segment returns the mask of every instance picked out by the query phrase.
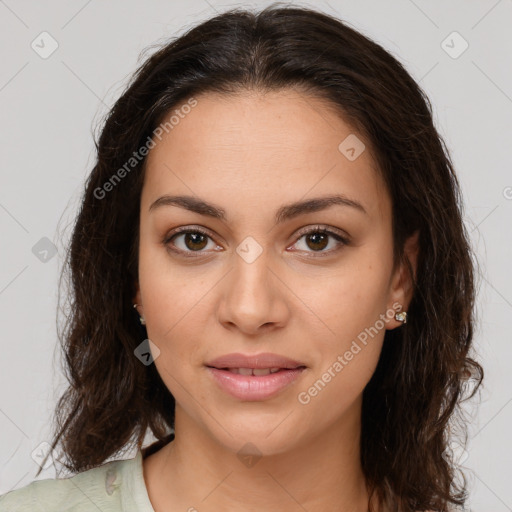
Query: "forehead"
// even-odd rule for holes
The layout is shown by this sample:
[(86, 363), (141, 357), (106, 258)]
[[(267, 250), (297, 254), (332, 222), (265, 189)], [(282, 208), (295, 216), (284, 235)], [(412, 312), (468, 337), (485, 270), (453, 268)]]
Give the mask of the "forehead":
[[(370, 215), (381, 217), (389, 215), (389, 199), (384, 191), (384, 185), (370, 151), (369, 141), (364, 140), (325, 100), (293, 90), (288, 89), (272, 92), (248, 91), (227, 95), (208, 93), (195, 96), (196, 106), (181, 110), (179, 105), (175, 106), (164, 121), (174, 114), (172, 127), (165, 130), (147, 157), (142, 203), (147, 205), (161, 194), (181, 192), (215, 200), (222, 197), (235, 207), (251, 206), (258, 207), (267, 206), (323, 194), (339, 192), (362, 203)], [(355, 148), (357, 158), (347, 159), (347, 145)]]

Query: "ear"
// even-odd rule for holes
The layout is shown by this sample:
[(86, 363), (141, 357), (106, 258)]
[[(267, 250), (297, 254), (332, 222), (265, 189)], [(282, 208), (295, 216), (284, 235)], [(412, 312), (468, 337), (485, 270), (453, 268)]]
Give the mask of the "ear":
[[(413, 295), (414, 289), (414, 285), (413, 278), (416, 279), (417, 271), (417, 264), (419, 249), (419, 232), (418, 230), (406, 240), (404, 244), (404, 258), (397, 267), (392, 277), (391, 282), (389, 301), (387, 306), (388, 310), (403, 311), (407, 311)], [(387, 321), (386, 329), (393, 329), (399, 326), (403, 325), (403, 323), (395, 319), (394, 316)], [(409, 269), (408, 261), (412, 269)]]

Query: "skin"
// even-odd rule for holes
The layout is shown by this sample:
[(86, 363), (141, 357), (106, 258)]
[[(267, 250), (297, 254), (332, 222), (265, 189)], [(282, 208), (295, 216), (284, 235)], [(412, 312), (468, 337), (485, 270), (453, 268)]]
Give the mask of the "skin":
[[(405, 265), (393, 269), (391, 200), (376, 169), (366, 140), (366, 150), (352, 162), (337, 147), (354, 129), (321, 100), (292, 89), (269, 93), (249, 92), (224, 97), (210, 93), (197, 96), (198, 104), (149, 152), (141, 201), (139, 261), (139, 281), (134, 301), (145, 320), (148, 336), (161, 352), (155, 361), (159, 374), (176, 400), (176, 440), (144, 460), (143, 467), (148, 494), (156, 512), (180, 510), (217, 511), (366, 511), (368, 496), (361, 467), (359, 448), (362, 394), (377, 365), (386, 329), (400, 328), (402, 323), (386, 315), (385, 325), (307, 405), (298, 402), (298, 393), (306, 391), (350, 348), (352, 342), (398, 302), (406, 312), (412, 296), (412, 283)], [(204, 364), (217, 356), (235, 352), (250, 354), (273, 352), (299, 361), (308, 367), (297, 380), (273, 398), (261, 401), (241, 401), (223, 392), (212, 379)], [(286, 203), (340, 193), (363, 204), (366, 214), (350, 207), (336, 205), (275, 225), (274, 213)], [(148, 211), (150, 204), (163, 194), (192, 195), (224, 208), (227, 220), (214, 219), (173, 205)], [(182, 234), (168, 244), (191, 253), (203, 252), (199, 258), (188, 258), (167, 250), (162, 240), (178, 226), (203, 227), (211, 238), (189, 240)], [(302, 227), (314, 229), (317, 224), (350, 235), (346, 246), (331, 236), (323, 244), (297, 233)], [(248, 235), (256, 240), (263, 253), (249, 264), (235, 250)], [(249, 442), (263, 455), (250, 468), (236, 455)], [(408, 240), (404, 249), (415, 270), (418, 248), (416, 235)]]

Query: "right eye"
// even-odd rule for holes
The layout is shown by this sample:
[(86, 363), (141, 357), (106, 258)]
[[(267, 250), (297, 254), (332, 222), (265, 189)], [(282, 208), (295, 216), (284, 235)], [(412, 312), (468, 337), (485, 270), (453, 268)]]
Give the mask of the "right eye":
[[(197, 257), (192, 253), (199, 253), (198, 255), (209, 251), (204, 251), (208, 243), (208, 239), (210, 239), (214, 247), (220, 247), (214, 243), (213, 240), (206, 231), (198, 228), (182, 227), (184, 228), (178, 228), (166, 236), (162, 243), (169, 249), (174, 252), (182, 254), (187, 257)], [(175, 241), (179, 239), (179, 243)]]

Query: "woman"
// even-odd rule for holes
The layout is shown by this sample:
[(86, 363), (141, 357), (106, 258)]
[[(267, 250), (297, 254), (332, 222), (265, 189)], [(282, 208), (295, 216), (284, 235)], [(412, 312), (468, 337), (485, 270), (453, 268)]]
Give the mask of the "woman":
[[(476, 392), (484, 376), (481, 366), (471, 358), (474, 323), (474, 273), (471, 248), (463, 224), (459, 185), (448, 152), (433, 123), (430, 101), (400, 63), (381, 47), (340, 21), (310, 9), (273, 6), (257, 13), (234, 9), (201, 24), (148, 57), (108, 116), (97, 145), (97, 162), (88, 180), (70, 245), (71, 309), (63, 340), (70, 386), (58, 405), (52, 450), (60, 444), (66, 469), (79, 474), (70, 478), (38, 481), (4, 496), (0, 508), (63, 510), (135, 510), (151, 512), (182, 510), (444, 511), (465, 503), (467, 493), (448, 446), (461, 401)], [(115, 459), (135, 445), (135, 459)], [(148, 428), (158, 441), (143, 449)]]

